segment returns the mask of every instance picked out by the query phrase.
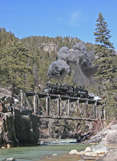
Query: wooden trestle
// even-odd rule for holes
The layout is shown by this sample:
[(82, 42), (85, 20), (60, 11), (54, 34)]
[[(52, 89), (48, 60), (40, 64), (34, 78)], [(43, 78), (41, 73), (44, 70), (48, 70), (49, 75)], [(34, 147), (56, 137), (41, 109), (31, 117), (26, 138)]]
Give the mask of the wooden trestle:
[[(45, 118), (58, 119), (63, 119), (76, 120), (80, 120), (93, 121), (97, 120), (97, 105), (100, 105), (100, 102), (96, 100), (84, 98), (74, 97), (72, 97), (64, 95), (62, 95), (49, 94), (43, 93), (29, 92), (23, 93), (21, 90), (21, 107), (24, 108), (22, 107), (26, 108), (26, 102), (30, 108), (31, 108), (31, 107), (27, 99), (27, 97), (33, 96), (34, 98), (34, 114), (41, 118)], [(39, 107), (38, 109), (39, 102), (39, 98), (46, 98), (46, 116), (43, 115), (39, 115)], [(62, 101), (63, 100), (67, 100), (68, 102), (68, 116), (61, 116), (60, 113), (60, 101)], [(56, 115), (54, 116), (50, 116), (50, 102), (49, 104), (50, 99), (57, 99), (57, 117)], [(73, 101), (77, 101), (77, 111), (78, 113), (77, 117), (70, 117), (70, 102), (75, 102)], [(86, 118), (80, 118), (79, 115), (79, 104), (81, 103), (85, 103), (86, 105)], [(94, 106), (94, 116), (91, 117), (93, 118), (89, 118), (88, 113), (88, 104), (93, 104)], [(23, 100), (25, 100), (25, 104), (23, 106)]]

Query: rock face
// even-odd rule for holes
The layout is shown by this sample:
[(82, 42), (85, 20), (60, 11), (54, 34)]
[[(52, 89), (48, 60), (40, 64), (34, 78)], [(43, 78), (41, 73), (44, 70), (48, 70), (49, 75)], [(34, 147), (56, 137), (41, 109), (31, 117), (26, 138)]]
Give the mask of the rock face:
[(15, 127), (16, 137), (21, 145), (36, 145), (38, 141), (39, 137), (38, 123), (38, 118), (36, 116), (32, 115), (21, 115), (20, 111), (19, 110), (15, 110)]
[(54, 50), (55, 51), (57, 51), (57, 45), (55, 43), (51, 42), (52, 43), (42, 43), (43, 46), (43, 50), (46, 51), (50, 52)]
[(87, 142), (90, 143), (97, 143), (101, 142), (105, 144), (117, 144), (117, 123), (114, 125), (109, 124), (111, 125), (109, 125), (101, 131), (96, 134), (95, 136), (91, 137), (91, 139)]
[(27, 115), (29, 116), (23, 115), (22, 116), (19, 110), (15, 110), (15, 117), (11, 112), (5, 113), (0, 112), (0, 147), (4, 145), (5, 146), (7, 147), (7, 145), (11, 146), (28, 145), (36, 145), (38, 141), (39, 137), (39, 132), (37, 123), (38, 123), (37, 117), (33, 115)]
[(10, 113), (0, 113), (0, 117), (1, 115), (0, 120), (0, 126), (1, 124), (0, 129), (0, 146), (4, 145), (2, 144), (6, 145), (9, 144), (13, 144), (14, 142), (14, 145), (16, 141), (17, 142), (16, 138), (15, 129), (15, 125), (14, 116)]
[(117, 144), (117, 130), (109, 130), (105, 138), (105, 143), (107, 144), (111, 143), (112, 144)]

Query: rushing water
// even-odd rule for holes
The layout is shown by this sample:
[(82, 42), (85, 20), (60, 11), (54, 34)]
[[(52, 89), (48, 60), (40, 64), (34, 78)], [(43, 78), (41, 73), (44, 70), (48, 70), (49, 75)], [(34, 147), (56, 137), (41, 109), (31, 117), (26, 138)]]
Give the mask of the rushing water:
[[(77, 144), (73, 143), (75, 144), (71, 144), (55, 145), (44, 145), (29, 147), (20, 147), (5, 149), (0, 149), (0, 161), (5, 160), (3, 159), (9, 158), (11, 157), (16, 159), (18, 161), (31, 161), (29, 160), (36, 161), (48, 161), (52, 160), (52, 161), (56, 160), (63, 161), (61, 160), (67, 161), (71, 159), (73, 160), (75, 161), (75, 157), (74, 160), (73, 157), (71, 158), (70, 159), (71, 155), (68, 154), (70, 150), (75, 149), (79, 151), (83, 150), (89, 145), (85, 145), (76, 143)], [(77, 161), (80, 158), (76, 158)], [(56, 155), (53, 155), (54, 154)]]

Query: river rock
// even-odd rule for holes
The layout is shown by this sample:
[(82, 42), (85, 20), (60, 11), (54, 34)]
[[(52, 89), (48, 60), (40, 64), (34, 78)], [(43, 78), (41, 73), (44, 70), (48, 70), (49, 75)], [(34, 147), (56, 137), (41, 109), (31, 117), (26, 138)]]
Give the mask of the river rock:
[(91, 147), (87, 147), (85, 150), (85, 152), (91, 152), (91, 150), (92, 152)]
[(84, 155), (86, 155), (94, 157), (97, 157), (99, 154), (100, 156), (100, 154), (92, 152), (89, 153), (89, 152)]
[(87, 160), (95, 160), (97, 158), (90, 156), (84, 155), (80, 157), (82, 158), (80, 159)]
[(53, 156), (57, 156), (57, 154), (53, 154)]
[(97, 161), (117, 161), (117, 150), (112, 151), (108, 152), (105, 156), (101, 158), (96, 160)]
[(5, 160), (3, 161), (17, 161), (15, 159), (11, 157), (12, 158), (8, 158)]
[(86, 153), (83, 151), (81, 151), (76, 153), (79, 155), (84, 155)]
[(102, 154), (100, 153), (106, 153), (108, 149), (104, 144), (100, 143), (98, 145), (90, 147), (92, 148), (92, 152), (100, 154), (98, 153)]
[(78, 153), (76, 149), (75, 151), (74, 149), (70, 151), (69, 154), (77, 154)]
[(10, 148), (10, 144), (7, 144), (7, 148)]

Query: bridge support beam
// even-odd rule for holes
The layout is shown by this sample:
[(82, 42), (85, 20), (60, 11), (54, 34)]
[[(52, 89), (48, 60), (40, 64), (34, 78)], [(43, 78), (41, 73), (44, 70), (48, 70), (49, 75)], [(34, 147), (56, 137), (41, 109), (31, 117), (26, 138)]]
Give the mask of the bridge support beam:
[(25, 99), (25, 103), (24, 107), (26, 110), (26, 97)]
[(77, 108), (78, 117), (79, 119), (79, 112), (80, 114), (79, 107), (79, 97), (77, 101), (78, 105), (78, 110)]
[(70, 100), (68, 98), (68, 116), (70, 116)]
[(60, 99), (61, 101), (60, 96), (58, 96), (57, 102), (58, 112), (58, 116), (60, 116)]
[(46, 99), (46, 114), (49, 115), (49, 96), (47, 96)]
[(97, 101), (95, 101), (94, 112), (94, 118), (97, 119)]
[(30, 109), (32, 108), (28, 100), (28, 97), (27, 99), (25, 92), (24, 95), (23, 95), (25, 99), (25, 110), (26, 108), (26, 102), (28, 106)]
[(37, 102), (36, 100), (37, 104), (37, 111), (36, 112), (38, 116), (39, 112), (38, 103), (38, 95), (36, 95)]
[(106, 119), (105, 114), (105, 107), (104, 110), (104, 119)]
[(36, 93), (34, 96), (34, 114), (36, 114)]
[(20, 91), (21, 95), (21, 108), (23, 108), (23, 96), (24, 94), (22, 90)]
[(87, 119), (89, 114), (88, 113), (88, 99), (86, 102), (86, 117)]

